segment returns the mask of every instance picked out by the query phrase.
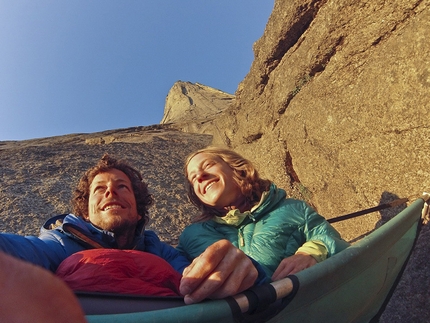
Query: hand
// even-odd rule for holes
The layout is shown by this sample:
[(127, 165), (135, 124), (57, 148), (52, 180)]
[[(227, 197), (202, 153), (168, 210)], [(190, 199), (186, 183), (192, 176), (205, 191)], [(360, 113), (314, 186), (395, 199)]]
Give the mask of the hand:
[(290, 274), (294, 274), (300, 271), (310, 267), (316, 264), (317, 262), (313, 257), (308, 254), (299, 252), (294, 255), (283, 259), (277, 268), (272, 276), (272, 280), (275, 281), (284, 278)]
[(81, 323), (86, 322), (83, 312), (78, 302), (72, 291), (58, 278), (50, 272), (42, 268), (0, 252), (0, 322), (60, 322)]
[(242, 251), (235, 247), (228, 240), (220, 240), (207, 248), (199, 257), (195, 258), (191, 265), (184, 270), (183, 277), (180, 284), (180, 292), (185, 296), (184, 300), (186, 304), (190, 304), (198, 302), (206, 298), (222, 298), (236, 294), (252, 287), (258, 276), (257, 270), (250, 260)]

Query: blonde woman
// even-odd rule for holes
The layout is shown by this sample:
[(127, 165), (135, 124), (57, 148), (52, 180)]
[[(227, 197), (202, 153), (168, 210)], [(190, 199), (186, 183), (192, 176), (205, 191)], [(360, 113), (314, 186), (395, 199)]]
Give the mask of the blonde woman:
[(186, 228), (180, 238), (178, 249), (192, 259), (201, 254), (208, 246), (217, 241), (225, 239), (261, 265), (268, 276), (275, 281), (316, 264), (350, 246), (329, 223), (305, 202), (287, 197), (286, 192), (267, 179), (262, 179), (251, 162), (232, 150), (216, 147), (209, 147), (192, 153), (187, 159), (184, 167), (188, 188), (188, 195), (192, 203), (198, 207), (200, 212), (194, 223)]

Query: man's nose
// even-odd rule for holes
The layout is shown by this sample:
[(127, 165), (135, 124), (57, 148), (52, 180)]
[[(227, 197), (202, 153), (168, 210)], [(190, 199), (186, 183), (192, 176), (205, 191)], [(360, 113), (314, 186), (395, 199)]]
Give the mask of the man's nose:
[(109, 197), (111, 195), (115, 195), (113, 196), (117, 195), (117, 191), (115, 186), (111, 185), (108, 185), (106, 190), (105, 193), (105, 197)]

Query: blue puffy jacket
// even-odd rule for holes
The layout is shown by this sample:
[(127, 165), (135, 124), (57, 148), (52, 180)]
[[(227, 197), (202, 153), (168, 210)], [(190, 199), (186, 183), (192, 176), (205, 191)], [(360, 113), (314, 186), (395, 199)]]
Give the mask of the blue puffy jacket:
[[(71, 214), (65, 214), (53, 217), (46, 222), (41, 229), (39, 237), (31, 236), (22, 236), (4, 233), (0, 234), (0, 249), (6, 253), (16, 257), (43, 267), (53, 272), (55, 272), (60, 263), (66, 258), (76, 252), (88, 249), (97, 248), (118, 248), (113, 233), (101, 230), (81, 218)], [(135, 246), (134, 249), (152, 253), (166, 260), (174, 269), (180, 273), (190, 264), (189, 260), (173, 247), (160, 241), (157, 235), (151, 230), (136, 230)], [(54, 229), (49, 229), (51, 224), (55, 224), (58, 219), (63, 223)]]

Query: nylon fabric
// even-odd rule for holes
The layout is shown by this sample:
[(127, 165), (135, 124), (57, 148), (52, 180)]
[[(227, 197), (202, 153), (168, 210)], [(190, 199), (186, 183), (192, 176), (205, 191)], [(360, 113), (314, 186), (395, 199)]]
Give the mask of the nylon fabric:
[(55, 274), (67, 283), (66, 284), (74, 291), (87, 292), (104, 292), (137, 295), (180, 296), (179, 290), (179, 286), (181, 275), (177, 272), (163, 259), (150, 253), (134, 250), (102, 249), (94, 249), (78, 252), (67, 258), (61, 263)]

